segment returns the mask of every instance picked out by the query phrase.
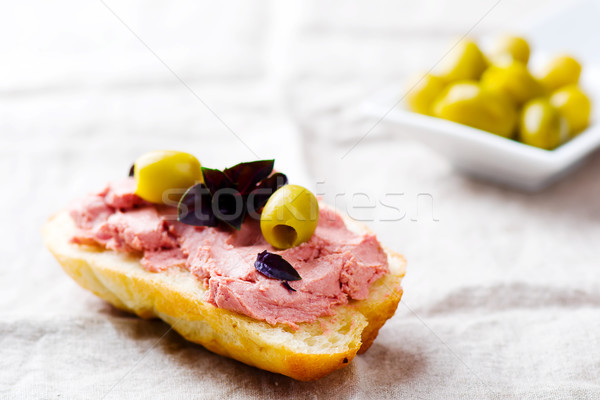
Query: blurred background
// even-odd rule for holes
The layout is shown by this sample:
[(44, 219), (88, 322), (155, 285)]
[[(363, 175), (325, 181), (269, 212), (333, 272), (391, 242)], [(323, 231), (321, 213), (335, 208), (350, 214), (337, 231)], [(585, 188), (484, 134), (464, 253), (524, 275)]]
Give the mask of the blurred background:
[[(353, 1), (69, 1), (33, 1), (5, 3), (0, 18), (0, 122), (3, 223), (0, 228), (0, 251), (6, 259), (0, 268), (1, 388), (8, 393), (65, 394), (70, 398), (101, 395), (177, 393), (166, 389), (218, 396), (268, 395), (313, 396), (326, 394), (363, 397), (376, 392), (382, 397), (411, 396), (417, 397), (534, 398), (599, 396), (600, 308), (597, 243), (600, 236), (600, 159), (597, 153), (569, 178), (538, 194), (527, 194), (462, 177), (442, 158), (418, 143), (397, 138), (393, 128), (356, 113), (356, 106), (375, 91), (403, 81), (409, 74), (430, 68), (454, 39), (467, 34), (475, 39), (507, 32), (522, 34), (531, 40), (533, 51), (569, 51), (588, 64), (600, 63), (598, 18), (600, 6), (595, 1), (501, 0)], [(126, 175), (133, 160), (146, 151), (167, 148), (193, 152), (205, 166), (219, 168), (259, 158), (276, 158), (276, 168), (341, 207), (366, 205), (359, 213), (385, 244), (406, 255), (409, 262), (404, 301), (371, 350), (345, 370), (313, 385), (301, 384), (226, 360), (186, 343), (171, 332), (151, 354), (144, 353), (167, 330), (164, 324), (121, 316), (69, 280), (42, 245), (39, 230), (45, 219), (76, 197)], [(381, 207), (368, 208), (391, 193), (397, 195), (394, 205), (404, 217), (389, 222)], [(164, 383), (146, 381), (149, 373), (164, 366)], [(101, 353), (91, 351), (100, 341), (104, 347)], [(353, 195), (366, 192), (368, 203)]]

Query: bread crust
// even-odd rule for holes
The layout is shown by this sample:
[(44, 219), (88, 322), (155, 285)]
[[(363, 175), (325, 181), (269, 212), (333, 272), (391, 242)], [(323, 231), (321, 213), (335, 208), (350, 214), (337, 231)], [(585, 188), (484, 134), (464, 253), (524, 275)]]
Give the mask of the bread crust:
[[(368, 300), (352, 301), (347, 305), (339, 306), (335, 316), (320, 318), (312, 324), (302, 323), (296, 332), (284, 324), (272, 325), (240, 314), (216, 307), (202, 300), (205, 292), (204, 286), (188, 271), (175, 269), (160, 273), (152, 273), (143, 269), (137, 256), (69, 242), (75, 231), (74, 223), (66, 212), (62, 212), (49, 219), (43, 228), (44, 242), (66, 272), (81, 286), (120, 309), (145, 318), (161, 318), (186, 339), (199, 344), (218, 354), (236, 359), (249, 365), (304, 381), (315, 380), (349, 364), (356, 354), (365, 352), (370, 346), (385, 322), (393, 315), (402, 296), (401, 281), (405, 272), (405, 259), (400, 255), (385, 248), (391, 271), (372, 285)], [(351, 220), (349, 229), (365, 231), (366, 227), (360, 227)]]

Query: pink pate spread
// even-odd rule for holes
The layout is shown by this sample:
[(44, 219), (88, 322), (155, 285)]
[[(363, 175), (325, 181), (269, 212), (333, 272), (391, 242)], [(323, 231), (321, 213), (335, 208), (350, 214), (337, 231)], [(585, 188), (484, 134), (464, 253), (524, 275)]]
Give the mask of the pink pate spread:
[[(71, 205), (70, 214), (79, 230), (71, 240), (76, 243), (98, 245), (113, 250), (140, 254), (142, 267), (151, 272), (158, 272), (173, 268), (187, 269), (208, 288), (204, 300), (218, 307), (240, 313), (272, 324), (285, 323), (296, 328), (298, 323), (315, 321), (318, 317), (334, 314), (336, 306), (346, 304), (350, 299), (361, 300), (367, 298), (371, 284), (389, 271), (386, 255), (373, 233), (357, 234), (347, 229), (341, 217), (331, 209), (321, 207), (317, 229), (309, 241), (290, 249), (278, 251), (266, 242), (261, 233), (258, 221), (247, 218), (239, 232), (225, 228), (196, 227), (176, 222), (176, 208), (148, 203), (134, 194), (135, 185), (132, 177), (122, 181), (110, 184), (101, 192), (89, 195)], [(296, 292), (285, 289), (279, 280), (268, 278), (257, 271), (254, 266), (257, 254), (264, 250), (279, 254), (297, 270), (302, 279), (288, 283)]]

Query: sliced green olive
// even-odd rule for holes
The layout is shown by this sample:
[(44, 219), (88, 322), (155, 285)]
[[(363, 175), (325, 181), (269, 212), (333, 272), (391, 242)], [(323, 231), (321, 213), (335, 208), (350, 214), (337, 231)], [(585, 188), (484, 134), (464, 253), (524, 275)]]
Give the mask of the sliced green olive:
[(463, 81), (452, 84), (442, 93), (433, 106), (433, 115), (437, 117), (478, 128), (505, 137), (512, 137), (517, 119), (517, 112), (515, 106), (504, 96), (485, 90), (477, 82), (469, 81)]
[(568, 85), (554, 92), (550, 98), (550, 103), (556, 108), (567, 121), (569, 125), (569, 134), (572, 138), (586, 128), (589, 124), (591, 109), (591, 102), (588, 96), (576, 85)]
[(278, 249), (285, 249), (296, 246), (309, 240), (312, 236), (318, 224), (319, 212), (319, 208), (317, 199), (309, 190), (297, 185), (285, 185), (273, 193), (267, 202), (261, 214), (261, 219), (260, 223), (262, 233), (269, 244)]
[(573, 84), (577, 84), (580, 76), (582, 67), (578, 61), (572, 57), (566, 55), (555, 58), (547, 67), (545, 71), (540, 78), (541, 83), (550, 91), (553, 91), (563, 86)]
[(497, 42), (492, 53), (492, 58), (497, 62), (501, 62), (505, 60), (515, 60), (521, 62), (525, 65), (527, 65), (530, 55), (530, 47), (528, 42), (524, 38), (516, 36), (502, 36)]
[(432, 105), (435, 99), (443, 90), (446, 84), (445, 80), (437, 76), (426, 74), (414, 78), (407, 86), (407, 95), (406, 100), (409, 107), (412, 111), (423, 114), (430, 114)]
[(525, 64), (519, 61), (511, 60), (504, 64), (490, 66), (483, 74), (481, 80), (481, 85), (488, 90), (505, 94), (518, 105), (524, 104), (526, 101), (543, 95), (545, 91), (543, 86), (530, 74)]
[(479, 79), (484, 70), (487, 68), (488, 63), (483, 54), (475, 42), (468, 40), (463, 40), (455, 46), (443, 60), (438, 75), (442, 77), (448, 82), (452, 82), (460, 80), (475, 80)]
[(519, 135), (519, 140), (526, 144), (547, 150), (551, 150), (557, 147), (568, 139), (568, 124), (560, 114), (557, 109), (553, 107), (547, 99), (536, 99), (527, 103), (524, 107), (520, 118)]
[(177, 199), (177, 193), (173, 193), (171, 198), (169, 191), (179, 189), (181, 190), (180, 197), (184, 190), (192, 186), (196, 183), (202, 180), (201, 166), (198, 160), (192, 155), (187, 153), (176, 151), (163, 151), (148, 152), (137, 159), (134, 165), (134, 176), (136, 183), (136, 188), (135, 193), (145, 200), (155, 203), (163, 203), (167, 198), (174, 201)]

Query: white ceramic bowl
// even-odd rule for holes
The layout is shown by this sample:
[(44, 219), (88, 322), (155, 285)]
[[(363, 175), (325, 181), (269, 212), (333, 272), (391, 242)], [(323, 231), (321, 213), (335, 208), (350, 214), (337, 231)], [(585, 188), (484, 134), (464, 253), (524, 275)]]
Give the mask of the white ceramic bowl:
[(375, 95), (363, 104), (362, 111), (376, 120), (388, 113), (381, 122), (392, 126), (398, 136), (409, 137), (424, 143), (447, 158), (457, 169), (470, 175), (530, 191), (540, 190), (565, 175), (581, 162), (600, 145), (600, 126), (598, 122), (600, 103), (600, 70), (589, 65), (583, 64), (582, 86), (592, 100), (592, 124), (572, 140), (551, 151), (543, 150), (457, 123), (408, 111), (403, 103), (399, 104), (390, 111), (391, 107), (399, 100), (406, 89), (401, 86), (389, 88)]

